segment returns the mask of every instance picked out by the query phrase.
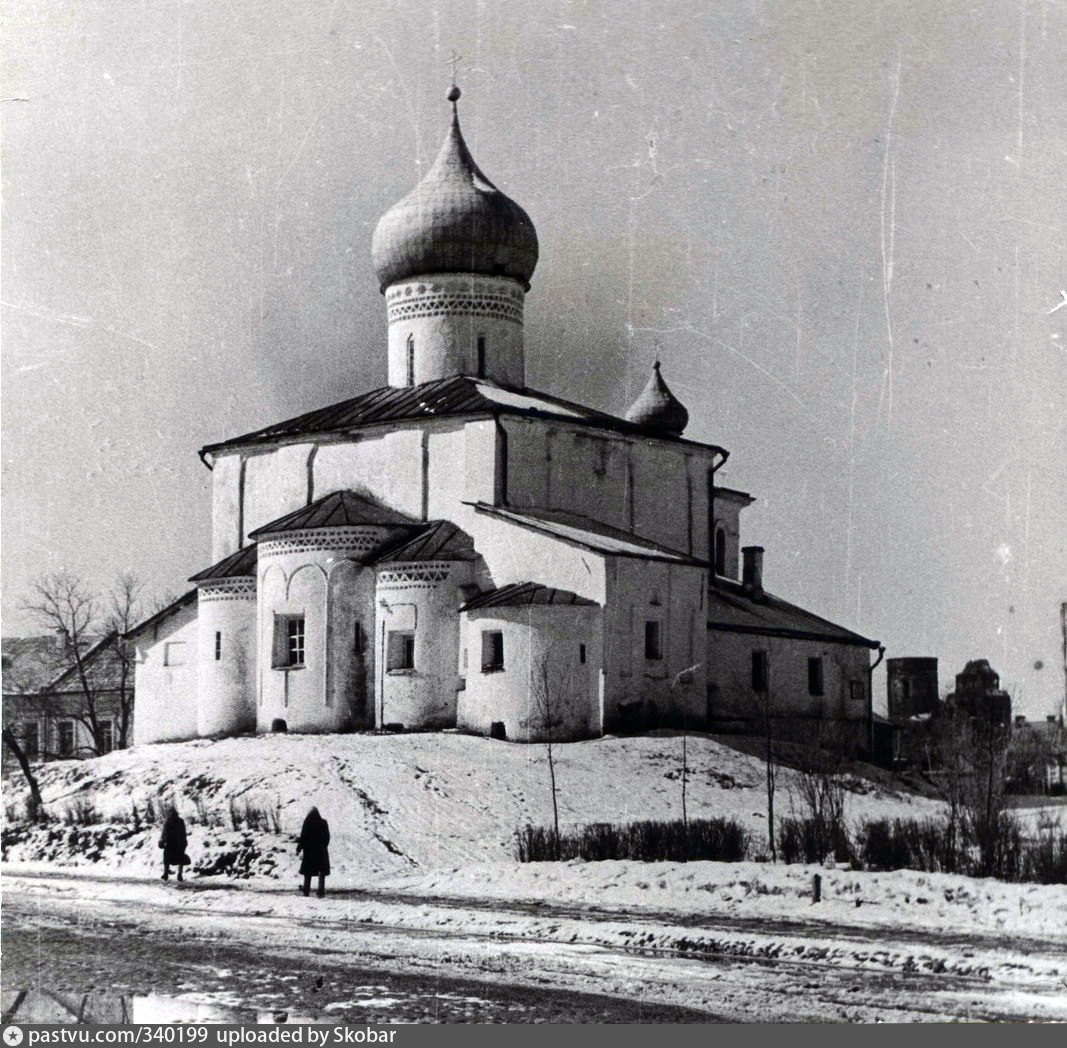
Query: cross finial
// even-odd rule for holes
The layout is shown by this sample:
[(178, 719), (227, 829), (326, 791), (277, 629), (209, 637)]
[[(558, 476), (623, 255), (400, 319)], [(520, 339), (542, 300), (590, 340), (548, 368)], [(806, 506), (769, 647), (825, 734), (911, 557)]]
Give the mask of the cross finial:
[(457, 66), (462, 57), (453, 49), (451, 52), (451, 57), (445, 62), (452, 66), (452, 86), (457, 87), (456, 80)]

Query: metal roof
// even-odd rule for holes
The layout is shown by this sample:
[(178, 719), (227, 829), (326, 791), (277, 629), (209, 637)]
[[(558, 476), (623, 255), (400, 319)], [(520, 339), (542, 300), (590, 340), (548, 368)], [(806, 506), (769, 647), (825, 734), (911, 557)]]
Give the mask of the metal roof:
[(124, 639), (131, 639), (176, 613), (188, 605), (197, 601), (199, 592), (195, 588), (187, 592), (165, 607), (124, 634)]
[(445, 520), (432, 522), (413, 538), (403, 538), (400, 545), (386, 549), (374, 559), (376, 563), (391, 562), (474, 560), (478, 555), (471, 537), (451, 522)]
[(538, 259), (538, 241), (532, 221), (522, 207), (498, 189), (477, 166), (463, 138), (454, 102), (451, 126), (436, 160), (416, 188), (391, 208), (378, 222), (372, 241), (372, 258), (382, 289), (399, 280), (423, 274), (450, 273), (477, 273), (512, 277), (527, 289)]
[(541, 605), (568, 606), (596, 606), (596, 602), (578, 595), (572, 592), (549, 587), (530, 582), (509, 585), (483, 593), (466, 602), (460, 609), (461, 612), (496, 606), (518, 606)]
[(250, 537), (289, 531), (365, 525), (417, 527), (418, 522), (376, 501), (348, 490), (333, 492), (309, 504), (279, 518), (250, 532)]
[(256, 572), (257, 560), (257, 545), (253, 543), (248, 546), (242, 548), (208, 568), (190, 577), (188, 581), (199, 582), (224, 578), (254, 576)]
[(879, 642), (864, 637), (764, 591), (757, 595), (737, 581), (716, 576), (710, 589), (707, 628), (712, 631), (743, 633), (862, 646), (874, 649), (879, 647)]
[(482, 503), (467, 503), (477, 510), (541, 532), (600, 554), (662, 561), (692, 566), (707, 567), (707, 562), (589, 518), (560, 511), (533, 510), (525, 509), (521, 511), (492, 506)]
[[(453, 376), (409, 387), (383, 387), (228, 440), (207, 445), (201, 449), (201, 456), (227, 449), (259, 444), (282, 443), (349, 432), (369, 425), (432, 418), (513, 415), (559, 420), (650, 439), (649, 434), (624, 419), (533, 390), (510, 390), (485, 380), (464, 376)], [(651, 438), (707, 448), (725, 455), (724, 448), (664, 435)]]

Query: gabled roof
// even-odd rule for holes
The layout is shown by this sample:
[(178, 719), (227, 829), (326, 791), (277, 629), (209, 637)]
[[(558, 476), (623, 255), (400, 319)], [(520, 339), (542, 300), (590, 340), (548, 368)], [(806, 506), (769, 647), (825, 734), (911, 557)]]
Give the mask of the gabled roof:
[(491, 506), (483, 503), (467, 503), (479, 511), (543, 533), (600, 554), (663, 561), (694, 566), (706, 567), (705, 561), (586, 517), (560, 511), (534, 510), (525, 509), (520, 511)]
[(512, 415), (551, 419), (629, 434), (647, 439), (661, 439), (696, 447), (708, 448), (725, 456), (725, 449), (669, 436), (652, 438), (639, 427), (621, 418), (536, 391), (506, 389), (486, 380), (465, 376), (454, 376), (409, 387), (383, 387), (228, 440), (207, 445), (200, 452), (201, 456), (228, 449), (252, 445), (285, 443), (350, 432), (365, 426), (399, 421), (449, 417), (490, 417)]
[[(115, 678), (121, 670), (114, 648), (119, 639), (119, 633), (113, 630), (81, 654), (80, 660), (82, 668), (94, 688), (103, 690), (113, 683), (117, 685)], [(61, 692), (72, 686), (80, 690), (81, 686), (77, 664), (73, 662), (73, 656), (67, 656), (71, 664), (39, 690), (43, 692)]]
[(195, 603), (198, 598), (198, 590), (194, 588), (184, 594), (168, 605), (128, 631), (124, 635), (125, 639), (131, 639), (154, 627), (169, 617), (177, 613), (190, 604)]
[(477, 595), (468, 601), (460, 608), (460, 612), (490, 607), (504, 606), (554, 605), (559, 606), (596, 606), (596, 602), (569, 591), (557, 589), (530, 582), (512, 584)]
[(398, 545), (387, 548), (375, 558), (375, 563), (391, 562), (438, 561), (468, 561), (476, 559), (478, 555), (471, 537), (449, 521), (434, 521), (424, 528), (413, 538), (404, 537)]
[(333, 492), (309, 504), (279, 518), (250, 532), (250, 537), (289, 531), (364, 525), (391, 526), (416, 526), (418, 522), (376, 501), (348, 490)]
[(217, 579), (252, 576), (256, 574), (257, 560), (257, 545), (253, 543), (248, 546), (244, 547), (229, 555), (210, 567), (190, 577), (188, 581), (201, 582)]
[(861, 646), (873, 649), (879, 647), (879, 642), (864, 637), (764, 591), (758, 596), (734, 580), (716, 576), (710, 589), (707, 628), (712, 631), (744, 633)]

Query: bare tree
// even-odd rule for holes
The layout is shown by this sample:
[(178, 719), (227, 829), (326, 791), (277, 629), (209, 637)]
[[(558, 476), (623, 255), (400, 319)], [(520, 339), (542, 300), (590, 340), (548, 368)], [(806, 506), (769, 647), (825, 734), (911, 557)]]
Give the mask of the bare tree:
[(754, 691), (757, 725), (763, 741), (763, 756), (764, 776), (767, 806), (767, 833), (772, 862), (777, 862), (777, 847), (775, 829), (775, 797), (778, 772), (775, 717), (776, 699), (771, 684), (769, 667), (764, 691)]
[(34, 812), (39, 812), (42, 804), (42, 798), (38, 783), (29, 760), (23, 748), (19, 739), (12, 728), (5, 724), (2, 729), (2, 741), (9, 751), (15, 758), (26, 781), (30, 791), (32, 808)]
[(549, 773), (553, 815), (554, 852), (555, 858), (559, 859), (560, 839), (558, 801), (558, 789), (555, 765), (554, 744), (563, 725), (563, 713), (568, 696), (571, 675), (563, 665), (553, 666), (552, 649), (547, 648), (535, 654), (531, 651), (531, 695), (536, 716), (536, 726), (543, 732)]
[[(674, 676), (671, 685), (672, 701), (681, 696), (682, 752), (681, 789), (681, 804), (683, 828), (683, 835), (688, 838), (687, 797), (688, 765), (687, 760), (688, 719), (686, 694), (691, 686), (696, 672), (702, 664), (697, 663), (681, 671)], [(677, 707), (679, 703), (675, 701), (671, 703)]]
[(124, 635), (140, 617), (142, 584), (133, 574), (121, 574), (112, 588), (101, 595), (76, 574), (63, 570), (37, 579), (31, 597), (19, 603), (22, 610), (30, 614), (37, 623), (57, 637), (52, 677), (75, 696), (72, 703), (44, 690), (40, 695), (40, 705), (46, 716), (62, 716), (80, 723), (86, 730), (96, 755), (108, 749), (104, 728), (105, 694), (117, 700), (113, 744), (124, 749), (128, 742), (133, 712), (133, 652)]

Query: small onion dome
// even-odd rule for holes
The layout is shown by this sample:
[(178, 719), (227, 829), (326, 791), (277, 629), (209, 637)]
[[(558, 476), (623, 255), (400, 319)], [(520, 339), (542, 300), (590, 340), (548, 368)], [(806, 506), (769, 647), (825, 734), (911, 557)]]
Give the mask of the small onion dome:
[(416, 188), (380, 218), (372, 239), (372, 259), (382, 290), (394, 282), (422, 274), (458, 272), (510, 277), (519, 281), (527, 289), (538, 259), (538, 242), (533, 223), (523, 209), (493, 185), (475, 163), (462, 136), (455, 104), (460, 90), (454, 87), (448, 95), (454, 106), (450, 130), (433, 165)]
[(660, 364), (657, 360), (653, 366), (653, 372), (643, 391), (627, 412), (625, 418), (630, 422), (649, 432), (680, 437), (688, 423), (689, 415), (687, 410), (668, 388), (660, 373)]

